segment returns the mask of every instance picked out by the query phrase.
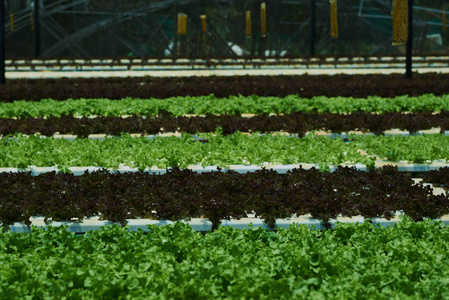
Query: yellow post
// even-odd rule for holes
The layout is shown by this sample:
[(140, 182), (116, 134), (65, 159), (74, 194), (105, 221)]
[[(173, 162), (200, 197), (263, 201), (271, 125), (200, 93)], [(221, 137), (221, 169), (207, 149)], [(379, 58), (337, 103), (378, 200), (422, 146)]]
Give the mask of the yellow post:
[(188, 17), (187, 15), (183, 13), (179, 13), (178, 16), (178, 32), (176, 32), (180, 35), (187, 35), (187, 21)]
[(247, 10), (249, 11), (246, 11), (246, 37), (250, 38), (251, 36), (251, 11)]
[(33, 13), (30, 13), (30, 19), (31, 31), (34, 31), (34, 22)]
[(12, 33), (14, 30), (14, 16), (11, 12), (10, 17), (10, 27)]
[(408, 38), (408, 28), (409, 24), (408, 15), (408, 0), (393, 0), (393, 8), (392, 12), (393, 18), (393, 39), (392, 46), (406, 45)]
[(445, 32), (446, 32), (447, 28), (446, 30), (447, 23), (446, 18), (446, 13), (447, 12), (443, 11), (442, 18), (442, 31)]
[(207, 26), (206, 19), (206, 15), (201, 15), (200, 17), (202, 25), (202, 32), (207, 32)]
[(266, 36), (267, 29), (266, 24), (266, 4), (267, 3), (263, 2), (261, 4), (261, 36), (264, 37)]
[(330, 13), (331, 31), (331, 37), (335, 39), (339, 38), (338, 37), (338, 26), (337, 7), (337, 0), (329, 0), (330, 4)]

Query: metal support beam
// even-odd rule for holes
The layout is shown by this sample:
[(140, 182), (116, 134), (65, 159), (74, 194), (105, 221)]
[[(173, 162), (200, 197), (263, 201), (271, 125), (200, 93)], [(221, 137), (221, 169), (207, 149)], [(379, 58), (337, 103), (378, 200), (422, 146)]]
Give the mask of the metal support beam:
[(413, 39), (413, 0), (408, 0), (408, 23), (409, 21), (408, 28), (408, 37), (406, 45), (406, 69), (405, 78), (407, 79), (411, 79), (412, 77), (412, 61)]
[(5, 84), (5, 29), (4, 20), (5, 12), (4, 1), (0, 0), (0, 84)]
[(363, 7), (364, 0), (360, 0), (358, 13), (359, 17), (362, 15)]
[(41, 57), (40, 56), (40, 20), (39, 16), (40, 6), (40, 1), (38, 0), (34, 0), (34, 20), (35, 38), (34, 43), (35, 41), (34, 54), (35, 58)]
[(173, 31), (173, 48), (172, 55), (173, 61), (175, 61), (177, 57), (178, 47), (178, 36), (177, 32), (178, 22), (178, 14), (177, 1), (175, 0), (173, 3), (173, 18), (174, 22)]

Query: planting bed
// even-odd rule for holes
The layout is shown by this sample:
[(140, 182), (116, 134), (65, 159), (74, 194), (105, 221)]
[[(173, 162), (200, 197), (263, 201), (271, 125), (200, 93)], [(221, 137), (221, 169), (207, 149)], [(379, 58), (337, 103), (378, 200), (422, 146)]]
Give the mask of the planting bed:
[(435, 133), (445, 133), (449, 128), (449, 111), (444, 111), (438, 114), (428, 113), (388, 113), (380, 114), (364, 113), (338, 114), (322, 113), (318, 114), (310, 113), (294, 113), (273, 116), (261, 115), (250, 117), (244, 117), (237, 115), (210, 115), (203, 117), (146, 117), (131, 116), (126, 118), (118, 117), (111, 117), (79, 118), (65, 115), (58, 117), (15, 119), (0, 119), (0, 135), (6, 135), (18, 133), (29, 134), (39, 133), (48, 136), (52, 136), (56, 133), (77, 135), (79, 137), (86, 137), (93, 134), (103, 134), (119, 136), (123, 133), (149, 135), (178, 132), (194, 134), (198, 132), (214, 132), (220, 127), (224, 135), (238, 132), (259, 132), (263, 133), (276, 132), (285, 132), (303, 137), (308, 132), (316, 130), (322, 130), (334, 133), (354, 131), (368, 132), (376, 134), (380, 134), (392, 129), (397, 129), (414, 133), (420, 130), (436, 129)]
[[(420, 220), (424, 217), (437, 218), (449, 213), (449, 198), (444, 191), (412, 180), (409, 175), (399, 172), (393, 167), (385, 167), (375, 172), (364, 172), (353, 169), (340, 167), (334, 173), (324, 173), (317, 170), (292, 169), (285, 176), (273, 171), (264, 170), (242, 174), (235, 172), (220, 172), (198, 173), (188, 170), (175, 169), (163, 175), (152, 175), (140, 172), (112, 174), (105, 170), (101, 170), (79, 176), (54, 172), (33, 176), (29, 173), (0, 173), (0, 220), (5, 227), (20, 221), (31, 226), (31, 217), (39, 216), (56, 221), (68, 221), (101, 216), (102, 219), (125, 224), (127, 219), (178, 220), (203, 217), (212, 223), (212, 228), (217, 228), (221, 220), (246, 218), (250, 215), (261, 218), (271, 227), (275, 227), (276, 219), (296, 217), (307, 215), (327, 224), (331, 218), (361, 216), (369, 218), (383, 217), (389, 220), (397, 211), (401, 211), (415, 220)], [(447, 178), (448, 168), (431, 173), (427, 178), (437, 185), (447, 186)], [(294, 219), (290, 224), (301, 220)]]
[(61, 100), (43, 99), (39, 101), (22, 101), (5, 102), (0, 105), (0, 118), (14, 118), (59, 117), (63, 115), (72, 115), (76, 117), (87, 117), (106, 116), (125, 117), (133, 115), (149, 117), (191, 116), (200, 115), (240, 115), (247, 117), (263, 114), (276, 115), (294, 113), (331, 113), (335, 114), (354, 113), (402, 113), (439, 112), (449, 110), (449, 95), (436, 96), (432, 94), (427, 94), (415, 97), (407, 96), (399, 96), (388, 98), (373, 96), (365, 98), (341, 97), (330, 97), (320, 96), (309, 99), (294, 95), (284, 97), (240, 96), (230, 96), (226, 98), (219, 98), (213, 95), (193, 97), (188, 96), (159, 99), (154, 98), (144, 99), (125, 98), (118, 100), (100, 98), (96, 99), (75, 99)]
[(50, 228), (46, 231), (34, 229), (28, 234), (0, 233), (0, 298), (6, 298), (64, 298), (127, 298), (146, 299), (189, 298), (193, 299), (224, 298), (290, 299), (294, 298), (327, 299), (374, 298), (378, 299), (401, 298), (442, 299), (448, 297), (448, 228), (438, 223), (423, 222), (415, 223), (407, 219), (391, 228), (379, 228), (369, 223), (354, 225), (339, 224), (333, 231), (322, 231), (310, 230), (303, 226), (293, 226), (288, 229), (278, 229), (277, 233), (257, 228), (239, 230), (223, 227), (214, 232), (203, 235), (180, 223), (166, 227), (150, 226), (148, 235), (142, 232), (128, 232), (125, 228), (108, 227), (80, 236), (68, 233), (65, 228)]
[(386, 160), (400, 163), (435, 164), (445, 164), (449, 159), (449, 137), (438, 134), (402, 137), (384, 136), (352, 136), (349, 142), (339, 139), (309, 135), (304, 138), (279, 135), (246, 135), (239, 132), (225, 136), (219, 131), (214, 134), (200, 134), (196, 139), (187, 133), (181, 136), (147, 138), (124, 135), (118, 138), (108, 138), (103, 140), (85, 139), (76, 139), (72, 141), (64, 139), (44, 138), (37, 135), (26, 137), (19, 135), (0, 139), (0, 147), (1, 151), (0, 168), (55, 167), (65, 170), (72, 166), (116, 168), (123, 166), (141, 169), (156, 167), (160, 169), (173, 166), (186, 167), (190, 165), (215, 166), (227, 167), (234, 165), (257, 165), (261, 166), (280, 165), (297, 165), (303, 163), (319, 164), (321, 168), (328, 169), (331, 165), (360, 163), (369, 168), (374, 168), (377, 163), (383, 164)]
[(11, 102), (17, 100), (27, 100), (38, 101), (42, 99), (51, 98), (57, 100), (65, 100), (71, 98), (98, 98), (121, 99), (128, 97), (139, 98), (165, 98), (179, 96), (202, 96), (214, 94), (218, 97), (228, 97), (232, 95), (240, 95), (249, 96), (254, 95), (283, 97), (289, 95), (298, 95), (305, 98), (310, 98), (316, 96), (339, 96), (361, 98), (369, 96), (395, 97), (401, 95), (417, 96), (431, 93), (437, 95), (449, 94), (449, 74), (414, 74), (413, 79), (407, 80), (401, 74), (387, 75), (342, 75), (328, 76), (324, 75), (310, 76), (306, 75), (298, 76), (277, 76), (273, 77), (265, 76), (217, 77), (159, 78), (152, 77), (134, 78), (58, 79), (34, 80), (21, 79), (8, 81), (6, 85), (0, 87), (0, 102)]

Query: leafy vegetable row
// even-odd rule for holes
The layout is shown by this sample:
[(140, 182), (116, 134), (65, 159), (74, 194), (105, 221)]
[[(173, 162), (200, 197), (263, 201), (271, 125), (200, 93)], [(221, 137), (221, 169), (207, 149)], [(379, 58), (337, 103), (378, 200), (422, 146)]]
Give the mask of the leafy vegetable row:
[(440, 114), (426, 113), (409, 114), (397, 113), (387, 113), (379, 115), (370, 113), (336, 114), (324, 113), (318, 114), (296, 113), (272, 116), (260, 115), (249, 118), (242, 117), (238, 115), (223, 115), (217, 116), (209, 115), (205, 117), (171, 117), (149, 118), (133, 116), (127, 118), (115, 117), (77, 118), (65, 115), (60, 117), (15, 119), (0, 119), (0, 135), (5, 135), (18, 133), (29, 134), (39, 133), (49, 137), (56, 133), (65, 134), (74, 134), (80, 137), (86, 137), (90, 134), (105, 134), (118, 136), (124, 133), (159, 134), (159, 133), (176, 132), (195, 134), (197, 132), (214, 132), (220, 127), (225, 135), (237, 132), (259, 132), (266, 133), (280, 131), (296, 134), (303, 136), (309, 131), (322, 129), (334, 132), (347, 132), (353, 130), (357, 130), (379, 134), (389, 129), (397, 128), (414, 132), (440, 126), (440, 132), (444, 132), (449, 129), (449, 111), (444, 111)]
[(0, 102), (11, 102), (15, 100), (25, 100), (38, 101), (49, 98), (60, 100), (86, 98), (98, 98), (121, 99), (128, 97), (137, 98), (166, 98), (180, 96), (202, 96), (214, 94), (218, 97), (228, 97), (232, 95), (238, 95), (249, 96), (254, 95), (284, 97), (288, 95), (298, 95), (304, 98), (311, 98), (317, 96), (365, 98), (369, 96), (394, 97), (400, 95), (417, 96), (432, 93), (439, 95), (449, 94), (449, 74), (415, 74), (411, 80), (405, 79), (401, 74), (383, 75), (337, 75), (329, 76), (325, 75), (279, 76), (241, 76), (168, 78), (148, 77), (108, 78), (51, 79), (33, 80), (28, 79), (8, 80), (7, 84), (0, 87)]
[(432, 183), (435, 185), (439, 185), (443, 187), (446, 191), (449, 190), (449, 170), (448, 166), (443, 168), (438, 169), (440, 170), (434, 170), (427, 172), (422, 175), (424, 181), (427, 182)]
[(407, 219), (392, 227), (379, 228), (369, 223), (353, 225), (340, 224), (332, 231), (320, 231), (308, 229), (304, 226), (293, 226), (288, 229), (279, 228), (276, 233), (258, 228), (239, 230), (223, 227), (211, 233), (203, 235), (180, 223), (162, 227), (150, 226), (150, 233), (128, 231), (117, 226), (111, 226), (79, 236), (70, 233), (64, 228), (34, 229), (28, 234), (0, 233), (0, 297), (5, 299), (16, 298), (61, 298), (93, 299), (116, 298), (151, 299), (319, 299), (448, 299), (449, 259), (449, 229), (440, 223), (423, 222), (415, 223)]
[(209, 134), (200, 135), (207, 143), (195, 140), (190, 134), (184, 134), (181, 138), (175, 137), (157, 137), (152, 140), (142, 137), (134, 138), (128, 135), (124, 135), (118, 138), (109, 138), (105, 140), (78, 139), (70, 141), (64, 139), (42, 138), (38, 135), (27, 138), (19, 135), (11, 138), (5, 137), (0, 140), (0, 167), (12, 167), (25, 168), (31, 165), (42, 166), (58, 166), (63, 169), (74, 166), (88, 166), (117, 167), (122, 163), (131, 167), (145, 168), (155, 166), (162, 168), (169, 166), (178, 166), (183, 168), (189, 165), (194, 164), (226, 166), (232, 164), (259, 164), (267, 162), (282, 164), (293, 164), (302, 162), (319, 163), (325, 165), (343, 163), (347, 161), (358, 162), (373, 165), (374, 159), (361, 155), (358, 151), (357, 143), (345, 143), (342, 139), (316, 138), (310, 137), (301, 139), (276, 135), (250, 136), (239, 133), (224, 136), (219, 131), (216, 136)]
[(64, 101), (45, 99), (38, 101), (16, 101), (9, 103), (0, 103), (0, 118), (7, 118), (16, 117), (20, 118), (35, 117), (57, 117), (64, 115), (89, 116), (93, 115), (106, 116), (119, 116), (135, 114), (141, 116), (154, 116), (169, 113), (178, 116), (189, 114), (238, 114), (247, 113), (258, 114), (302, 112), (321, 112), (342, 113), (365, 112), (399, 112), (403, 111), (412, 112), (434, 111), (449, 110), (449, 96), (446, 94), (442, 96), (435, 96), (433, 93), (414, 97), (410, 96), (395, 96), (391, 98), (384, 98), (373, 96), (363, 99), (359, 99), (351, 97), (336, 97), (316, 96), (311, 99), (303, 98), (297, 95), (291, 95), (284, 97), (240, 96), (225, 96), (228, 98), (219, 98), (215, 95), (191, 97), (174, 97), (161, 100), (156, 98), (140, 99), (125, 98), (120, 100), (113, 100), (101, 98), (97, 99), (71, 99)]
[(308, 135), (305, 139), (278, 135), (245, 135), (239, 132), (224, 137), (220, 131), (215, 134), (201, 134), (202, 141), (195, 140), (191, 135), (185, 134), (180, 138), (176, 137), (156, 138), (152, 140), (142, 137), (134, 138), (126, 134), (118, 138), (109, 138), (104, 140), (78, 139), (71, 141), (63, 139), (43, 138), (33, 135), (28, 138), (19, 136), (0, 138), (0, 167), (12, 167), (25, 168), (32, 165), (45, 167), (58, 166), (62, 169), (75, 166), (117, 167), (121, 164), (142, 169), (155, 166), (162, 168), (173, 166), (185, 167), (194, 164), (200, 164), (204, 166), (220, 166), (258, 164), (270, 163), (277, 164), (320, 163), (322, 168), (347, 162), (364, 164), (370, 167), (374, 167), (375, 158), (362, 155), (359, 150), (364, 150), (370, 155), (376, 155), (382, 158), (395, 161), (404, 160), (417, 163), (441, 159), (449, 161), (449, 137), (438, 135), (412, 136), (406, 137), (378, 136), (353, 137), (349, 144), (341, 139), (333, 139)]
[(213, 228), (217, 228), (223, 219), (246, 217), (248, 213), (254, 213), (272, 227), (276, 224), (274, 219), (309, 214), (325, 223), (340, 214), (347, 216), (384, 217), (389, 219), (396, 211), (400, 210), (417, 221), (424, 217), (437, 218), (449, 212), (449, 199), (447, 195), (433, 195), (431, 188), (422, 184), (414, 185), (411, 178), (392, 167), (384, 168), (380, 171), (366, 172), (341, 167), (332, 173), (324, 173), (317, 170), (295, 169), (284, 176), (274, 171), (264, 170), (253, 173), (219, 172), (198, 173), (187, 169), (181, 170), (176, 168), (164, 175), (153, 175), (142, 172), (137, 173), (111, 174), (104, 170), (77, 176), (70, 174), (52, 172), (34, 176), (29, 173), (0, 173), (0, 220), (5, 227), (19, 221), (30, 224), (30, 217), (39, 215), (56, 220), (69, 220), (100, 215), (105, 219), (126, 224), (126, 219), (141, 218), (149, 219), (176, 220), (202, 216), (209, 219), (213, 224)]

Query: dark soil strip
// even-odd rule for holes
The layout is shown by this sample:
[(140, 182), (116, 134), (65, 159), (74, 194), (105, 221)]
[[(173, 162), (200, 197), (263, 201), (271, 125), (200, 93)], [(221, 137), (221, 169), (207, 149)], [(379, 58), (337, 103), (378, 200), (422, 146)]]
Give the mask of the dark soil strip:
[(272, 227), (276, 218), (282, 218), (310, 213), (314, 218), (319, 218), (325, 223), (339, 214), (346, 216), (384, 217), (388, 219), (398, 210), (402, 210), (415, 220), (420, 220), (424, 217), (437, 218), (449, 212), (449, 199), (447, 195), (433, 195), (432, 189), (421, 184), (414, 185), (409, 175), (398, 172), (396, 168), (388, 167), (372, 172), (364, 172), (349, 168), (340, 168), (333, 173), (323, 173), (315, 169), (310, 170), (296, 169), (286, 175), (281, 175), (274, 171), (266, 170), (243, 174), (232, 172), (219, 172), (197, 173), (190, 170), (174, 169), (163, 175), (153, 175), (141, 172), (135, 173), (111, 174), (104, 170), (76, 177), (71, 174), (46, 173), (35, 177), (28, 173), (0, 173), (0, 221), (6, 226), (20, 221), (30, 224), (30, 217), (39, 215), (58, 220), (81, 219), (101, 214), (105, 219), (125, 224), (127, 218), (171, 219), (176, 220), (192, 217), (204, 217), (210, 219), (216, 228), (223, 219), (247, 217), (247, 213), (254, 213)]
[(78, 118), (71, 116), (51, 117), (46, 119), (42, 118), (10, 119), (0, 119), (0, 135), (5, 135), (17, 133), (30, 134), (39, 133), (50, 137), (56, 133), (77, 135), (79, 137), (86, 137), (90, 134), (97, 134), (120, 135), (126, 133), (157, 134), (171, 132), (178, 132), (194, 134), (198, 132), (215, 132), (219, 126), (223, 129), (223, 134), (231, 134), (237, 131), (244, 132), (260, 132), (265, 133), (281, 131), (304, 136), (306, 132), (314, 130), (327, 130), (338, 133), (356, 130), (381, 134), (386, 130), (395, 128), (409, 131), (413, 133), (419, 130), (425, 130), (434, 127), (440, 127), (442, 132), (449, 129), (449, 111), (442, 111), (441, 113), (433, 114), (429, 112), (404, 114), (405, 113), (390, 113), (378, 114), (364, 113), (342, 114), (320, 113), (294, 113), (274, 116), (262, 115), (248, 118), (237, 115), (225, 115), (217, 116), (211, 115), (203, 117), (177, 117), (164, 115), (157, 118), (149, 117), (132, 116), (127, 118), (116, 117)]
[(394, 97), (400, 95), (417, 96), (432, 93), (436, 95), (449, 94), (449, 74), (414, 74), (412, 79), (406, 80), (402, 74), (384, 75), (340, 75), (328, 76), (324, 75), (314, 76), (254, 76), (163, 78), (150, 77), (134, 78), (117, 78), (67, 79), (69, 78), (33, 80), (26, 79), (8, 80), (6, 85), (0, 87), (0, 102), (11, 102), (15, 100), (30, 100), (38, 101), (45, 98), (60, 100), (86, 98), (98, 98), (121, 99), (126, 97), (141, 98), (165, 98), (177, 96), (197, 96), (214, 94), (218, 97), (227, 97), (231, 95), (241, 95), (248, 96), (253, 95), (282, 97), (293, 94), (297, 94), (304, 98), (310, 98), (316, 96), (324, 96), (333, 97), (338, 96), (364, 98), (368, 96)]

